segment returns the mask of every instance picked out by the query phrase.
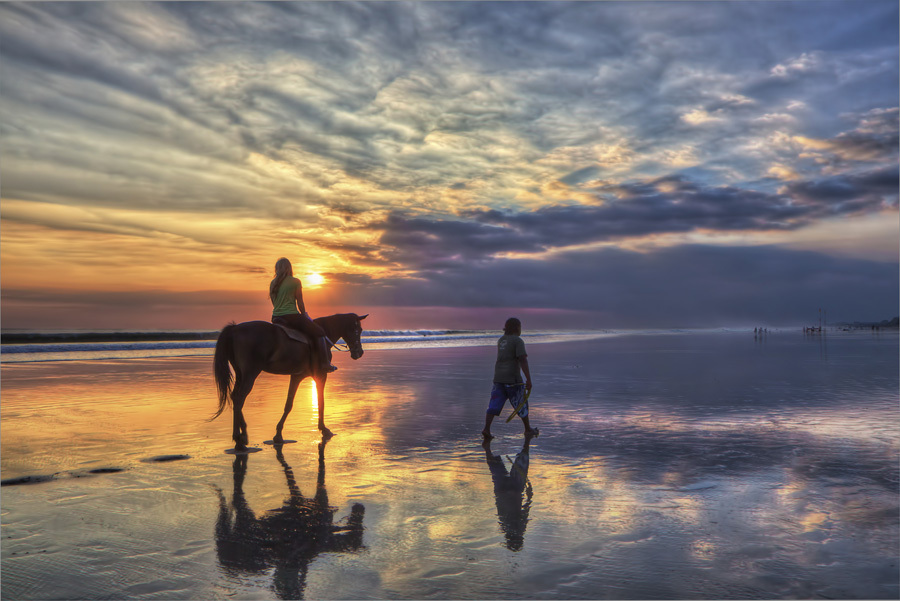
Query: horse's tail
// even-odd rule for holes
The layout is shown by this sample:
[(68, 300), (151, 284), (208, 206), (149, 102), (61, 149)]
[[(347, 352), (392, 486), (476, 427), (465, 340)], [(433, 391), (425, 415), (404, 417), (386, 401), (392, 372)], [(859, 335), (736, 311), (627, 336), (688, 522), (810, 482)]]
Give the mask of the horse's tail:
[(233, 359), (233, 329), (236, 325), (232, 322), (223, 328), (217, 340), (214, 356), (214, 372), (218, 396), (218, 410), (210, 419), (210, 421), (221, 415), (230, 401), (230, 394), (234, 379), (229, 364)]

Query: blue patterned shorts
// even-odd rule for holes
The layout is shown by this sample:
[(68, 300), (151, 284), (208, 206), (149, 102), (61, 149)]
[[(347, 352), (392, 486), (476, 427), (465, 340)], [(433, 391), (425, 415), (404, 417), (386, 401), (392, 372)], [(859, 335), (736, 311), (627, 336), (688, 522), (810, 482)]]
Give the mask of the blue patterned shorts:
[(518, 415), (523, 418), (528, 416), (528, 406), (524, 398), (525, 388), (525, 384), (509, 384), (494, 383), (491, 394), (490, 402), (487, 411), (488, 414), (499, 415), (508, 399), (513, 408), (518, 408), (522, 403), (526, 403)]

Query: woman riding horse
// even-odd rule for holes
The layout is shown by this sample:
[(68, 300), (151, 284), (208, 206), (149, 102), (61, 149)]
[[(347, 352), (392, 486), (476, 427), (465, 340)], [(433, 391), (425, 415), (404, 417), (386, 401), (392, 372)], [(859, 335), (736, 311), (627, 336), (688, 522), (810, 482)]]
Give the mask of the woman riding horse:
[(275, 264), (275, 277), (271, 282), (269, 288), (269, 297), (273, 304), (272, 323), (298, 330), (310, 337), (314, 344), (313, 363), (313, 372), (317, 374), (334, 372), (337, 368), (331, 364), (324, 330), (310, 319), (306, 311), (302, 295), (302, 285), (300, 280), (293, 276), (293, 270), (290, 261), (282, 256)]

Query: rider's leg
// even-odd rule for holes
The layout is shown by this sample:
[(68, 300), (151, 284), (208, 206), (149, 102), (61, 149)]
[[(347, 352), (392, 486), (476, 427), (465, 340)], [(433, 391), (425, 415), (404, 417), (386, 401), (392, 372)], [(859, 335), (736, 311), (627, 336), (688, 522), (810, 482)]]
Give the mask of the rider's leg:
[(331, 364), (329, 353), (329, 346), (326, 337), (323, 336), (318, 339), (318, 348), (320, 360), (320, 368), (324, 370), (328, 373), (335, 371), (337, 368)]
[(291, 314), (280, 318), (282, 322), (292, 328), (298, 330), (309, 337), (311, 346), (310, 361), (313, 374), (328, 373), (337, 369), (330, 365), (330, 360), (328, 354), (328, 347), (325, 336), (324, 330), (310, 319), (308, 315), (304, 314)]

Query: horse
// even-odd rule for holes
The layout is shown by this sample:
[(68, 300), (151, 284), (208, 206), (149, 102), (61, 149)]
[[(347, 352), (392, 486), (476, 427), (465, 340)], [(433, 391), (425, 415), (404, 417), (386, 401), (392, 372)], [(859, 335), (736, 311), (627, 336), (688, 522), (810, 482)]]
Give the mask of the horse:
[[(283, 443), (282, 431), (300, 382), (308, 376), (312, 376), (316, 384), (318, 401), (318, 428), (325, 439), (334, 435), (324, 424), (324, 395), (327, 373), (314, 374), (311, 362), (314, 347), (292, 339), (281, 327), (262, 321), (251, 321), (238, 324), (232, 323), (223, 328), (217, 340), (214, 356), (214, 373), (218, 394), (218, 409), (211, 419), (217, 418), (224, 410), (230, 399), (233, 410), (233, 437), (236, 452), (246, 451), (248, 442), (247, 425), (242, 412), (244, 402), (261, 372), (291, 376), (284, 413), (277, 425), (273, 443)], [(332, 345), (342, 338), (349, 348), (352, 359), (358, 360), (364, 353), (360, 340), (362, 332), (361, 321), (368, 316), (349, 313), (319, 318), (312, 320), (322, 328)]]

